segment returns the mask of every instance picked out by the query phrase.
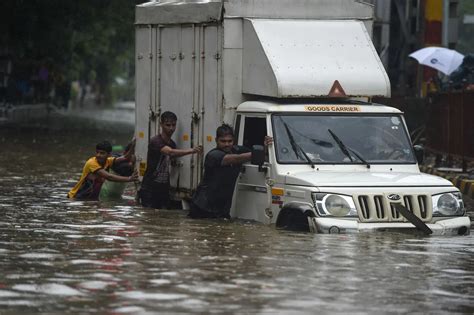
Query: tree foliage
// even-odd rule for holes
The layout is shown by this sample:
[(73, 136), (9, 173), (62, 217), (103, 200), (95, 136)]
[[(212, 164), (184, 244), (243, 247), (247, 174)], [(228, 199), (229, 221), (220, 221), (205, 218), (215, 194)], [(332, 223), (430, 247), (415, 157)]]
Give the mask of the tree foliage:
[(14, 64), (19, 66), (23, 63), (31, 62), (38, 63), (47, 63), (52, 72), (58, 73), (68, 81), (76, 80), (89, 81), (91, 73), (96, 73), (96, 81), (103, 90), (107, 88), (115, 76), (127, 77), (133, 74), (134, 34), (134, 19), (135, 5), (145, 1), (131, 0), (7, 0), (0, 3), (0, 23), (2, 31), (0, 35), (0, 48), (8, 48)]

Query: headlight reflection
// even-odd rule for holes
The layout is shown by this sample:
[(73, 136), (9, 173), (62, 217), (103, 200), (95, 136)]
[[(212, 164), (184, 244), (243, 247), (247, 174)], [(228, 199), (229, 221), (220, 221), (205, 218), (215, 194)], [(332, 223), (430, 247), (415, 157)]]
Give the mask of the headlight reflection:
[(451, 193), (445, 193), (432, 196), (433, 206), (433, 216), (456, 216), (464, 214), (464, 206), (461, 194), (457, 192)]
[(350, 216), (357, 216), (357, 211), (354, 203), (352, 197), (343, 195), (321, 193), (317, 193), (313, 195), (316, 208), (320, 216), (335, 216), (339, 217)]

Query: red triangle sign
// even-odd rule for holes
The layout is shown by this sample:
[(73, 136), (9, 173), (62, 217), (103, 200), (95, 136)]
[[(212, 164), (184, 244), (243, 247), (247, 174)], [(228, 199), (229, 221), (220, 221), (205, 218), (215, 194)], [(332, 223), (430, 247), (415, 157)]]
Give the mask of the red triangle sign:
[(328, 94), (328, 96), (333, 97), (347, 97), (347, 96), (344, 90), (338, 80), (335, 80), (333, 85), (330, 90)]

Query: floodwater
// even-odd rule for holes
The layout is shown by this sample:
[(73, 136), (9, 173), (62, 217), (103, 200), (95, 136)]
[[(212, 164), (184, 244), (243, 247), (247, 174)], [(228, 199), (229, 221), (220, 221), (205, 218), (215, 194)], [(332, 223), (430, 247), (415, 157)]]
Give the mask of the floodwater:
[[(43, 130), (0, 130), (0, 314), (189, 314), (337, 314), (474, 313), (474, 236), (431, 237), (390, 233), (347, 235), (319, 235), (281, 231), (257, 223), (210, 220), (189, 220), (183, 210), (149, 210), (135, 205), (132, 197), (116, 203), (80, 202), (65, 199), (66, 194), (78, 178), (84, 161), (93, 154), (95, 142), (105, 138), (116, 144), (125, 144), (132, 134), (131, 127), (91, 132)], [(135, 188), (131, 184), (127, 192), (132, 195)]]

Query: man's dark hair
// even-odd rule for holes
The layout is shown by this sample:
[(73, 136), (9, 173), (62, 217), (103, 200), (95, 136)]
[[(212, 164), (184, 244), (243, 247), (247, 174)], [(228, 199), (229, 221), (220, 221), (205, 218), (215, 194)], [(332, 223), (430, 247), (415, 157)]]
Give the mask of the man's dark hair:
[(223, 124), (217, 128), (216, 133), (216, 139), (222, 137), (229, 135), (233, 137), (234, 137), (234, 133), (232, 127), (227, 124)]
[(161, 114), (160, 119), (161, 122), (170, 121), (177, 121), (177, 117), (174, 113), (169, 111), (166, 111)]
[(108, 152), (106, 153), (110, 153), (112, 150), (112, 146), (109, 141), (103, 140), (105, 141), (99, 142), (96, 146), (96, 150), (102, 150)]

